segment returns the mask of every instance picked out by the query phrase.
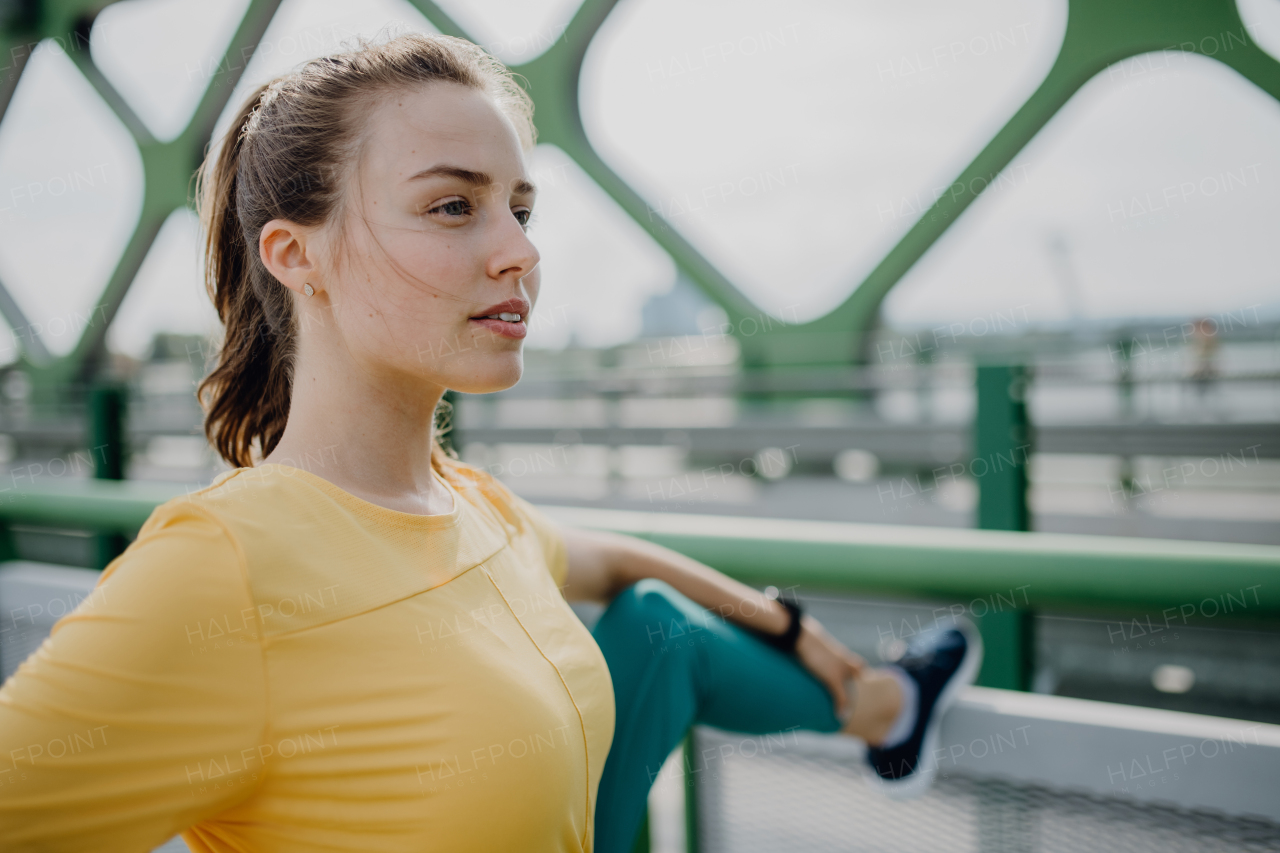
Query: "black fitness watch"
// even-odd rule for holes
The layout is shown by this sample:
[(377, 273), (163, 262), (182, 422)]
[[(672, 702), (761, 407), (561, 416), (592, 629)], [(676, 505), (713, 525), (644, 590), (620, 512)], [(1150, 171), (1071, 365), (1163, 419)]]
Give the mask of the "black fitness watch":
[(786, 608), (790, 616), (790, 621), (786, 630), (781, 634), (770, 634), (754, 628), (747, 628), (764, 643), (785, 653), (794, 654), (801, 629), (801, 618), (803, 614), (803, 610), (799, 603), (793, 598), (781, 596), (775, 587), (768, 587), (765, 592), (766, 597), (777, 601)]

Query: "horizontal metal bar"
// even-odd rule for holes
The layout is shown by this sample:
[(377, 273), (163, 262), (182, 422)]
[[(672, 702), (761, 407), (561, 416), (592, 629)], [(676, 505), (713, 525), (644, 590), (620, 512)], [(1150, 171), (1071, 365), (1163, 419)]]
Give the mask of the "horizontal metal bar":
[[(1027, 533), (701, 515), (689, 515), (543, 506), (546, 515), (569, 525), (628, 533), (666, 545), (744, 581), (875, 592), (967, 602), (984, 596), (994, 609), (1009, 603), (1027, 607), (1148, 608), (1156, 620), (1164, 610), (1190, 607), (1203, 614), (1213, 603), (1216, 615), (1236, 613), (1255, 618), (1273, 618), (1280, 613), (1280, 547), (1236, 544), (1041, 533)], [(135, 533), (159, 503), (187, 492), (185, 485), (84, 479), (41, 484), (10, 491), (9, 500), (0, 500), (0, 521), (68, 529)]]
[[(745, 374), (736, 370), (700, 372), (665, 369), (659, 373), (650, 370), (606, 372), (594, 375), (549, 378), (527, 377), (518, 385), (493, 396), (500, 399), (555, 399), (615, 395), (627, 397), (733, 395), (748, 393), (796, 395), (806, 393), (858, 392), (971, 388), (973, 380), (966, 365), (957, 371), (951, 364), (940, 369), (912, 363), (888, 368), (817, 368)], [(1152, 386), (1184, 385), (1190, 387), (1252, 383), (1274, 383), (1280, 380), (1280, 372), (1268, 370), (1223, 375), (1200, 381), (1188, 375), (1131, 374), (1123, 383), (1136, 389)], [(1077, 370), (1035, 366), (1035, 389), (1078, 388), (1117, 388), (1123, 380), (1119, 376), (1102, 373), (1083, 374)]]
[[(719, 427), (498, 427), (459, 423), (465, 441), (487, 444), (524, 444), (679, 445), (698, 455), (750, 456), (763, 448), (791, 448), (798, 461), (829, 461), (844, 449), (865, 449), (888, 461), (932, 465), (967, 458), (971, 431), (969, 424), (865, 422), (844, 426), (809, 426), (792, 423), (762, 425), (742, 424)], [(1186, 456), (1245, 455), (1250, 463), (1260, 458), (1280, 458), (1280, 423), (1181, 424), (1150, 422), (1042, 425), (1034, 427), (1036, 452), (1045, 453)]]
[[(1280, 819), (1280, 797), (1275, 796), (1275, 780), (1280, 777), (1280, 726), (1247, 721), (1077, 699), (973, 687), (945, 717), (940, 739), (949, 749), (940, 764), (979, 778), (999, 778), (1151, 803), (1175, 803), (1186, 808), (1217, 810), (1229, 814)], [(983, 755), (976, 740), (989, 738), (998, 748), (1004, 745), (995, 735), (1016, 732), (1017, 747)], [(974, 747), (961, 756), (956, 744)]]
[[(1210, 808), (1230, 814), (1280, 819), (1280, 798), (1275, 798), (1273, 781), (1280, 773), (1280, 726), (1061, 697), (970, 687), (943, 719), (938, 751), (938, 773), (1006, 780), (1141, 802), (1174, 803), (1186, 808)], [(41, 563), (16, 561), (0, 563), (0, 629), (33, 634), (22, 639), (32, 649), (67, 608), (92, 595), (100, 573)], [(845, 759), (852, 767), (862, 767), (865, 746), (856, 739), (799, 730), (763, 751), (817, 759)], [(721, 731), (700, 727), (697, 734), (715, 748), (727, 737)], [(7, 654), (0, 678), (9, 676), (21, 661), (22, 654)], [(733, 751), (712, 753), (721, 761)], [(735, 734), (730, 742), (741, 745), (743, 735)], [(1160, 785), (1141, 784), (1155, 778)], [(12, 614), (21, 613), (22, 625)]]
[[(772, 394), (953, 390), (973, 388), (973, 369), (967, 364), (930, 365), (911, 362), (882, 367), (809, 368), (804, 370), (742, 371), (735, 366), (680, 368), (599, 369), (580, 373), (547, 364), (535, 375), (527, 375), (517, 386), (485, 397), (491, 399), (577, 399), (587, 397), (703, 397), (711, 395)], [(1081, 371), (1076, 365), (1037, 364), (1033, 363), (1035, 392), (1067, 388), (1115, 389), (1123, 385), (1133, 389), (1176, 386), (1198, 387), (1257, 384), (1273, 385), (1280, 381), (1280, 372), (1270, 369), (1237, 371), (1200, 379), (1181, 373), (1158, 374), (1137, 371), (1124, 378), (1109, 369)], [(185, 392), (134, 395), (131, 404), (147, 410), (149, 400), (157, 402), (166, 413), (189, 419), (182, 427), (197, 429), (202, 413), (192, 394)], [(72, 420), (80, 414), (70, 407), (44, 413), (0, 413), (0, 431), (21, 427), (33, 420)]]
[(20, 484), (0, 491), (0, 520), (7, 523), (134, 535), (159, 504), (188, 492), (188, 487), (181, 484), (85, 479), (69, 479), (25, 487)]
[(960, 603), (976, 615), (1012, 607), (1088, 609), (1143, 608), (1157, 622), (1172, 608), (1170, 619), (1187, 618), (1193, 614), (1273, 619), (1280, 614), (1280, 546), (1077, 535), (642, 512), (554, 506), (540, 507), (549, 517), (571, 526), (615, 531), (641, 537), (674, 549), (747, 583), (793, 585), (921, 597)]
[[(578, 426), (512, 427), (459, 423), (467, 442), (494, 444), (676, 445), (687, 449), (696, 456), (746, 458), (765, 448), (789, 448), (796, 461), (828, 465), (842, 449), (867, 450), (886, 462), (934, 467), (967, 458), (971, 443), (969, 423), (898, 423), (868, 420), (848, 425), (814, 426), (784, 422), (706, 427), (586, 427)], [(1043, 425), (1035, 428), (1037, 453), (1210, 457), (1232, 455), (1245, 465), (1262, 458), (1280, 458), (1280, 423), (1192, 423), (1129, 422)], [(55, 422), (2, 429), (23, 448), (44, 447), (55, 448), (84, 447), (87, 441), (83, 423)], [(201, 435), (173, 418), (151, 419), (129, 429), (130, 438), (143, 440), (164, 435)]]
[[(1275, 796), (1275, 779), (1280, 778), (1280, 726), (1263, 723), (1049, 695), (969, 687), (943, 719), (937, 752), (938, 775), (1000, 780), (1130, 802), (1180, 806), (1189, 809), (1210, 809), (1230, 815), (1280, 820), (1280, 797)], [(799, 730), (771, 750), (820, 761), (843, 760), (853, 767), (863, 767), (864, 745), (856, 739)], [(725, 741), (741, 745), (742, 737), (699, 726), (698, 732), (713, 749)]]

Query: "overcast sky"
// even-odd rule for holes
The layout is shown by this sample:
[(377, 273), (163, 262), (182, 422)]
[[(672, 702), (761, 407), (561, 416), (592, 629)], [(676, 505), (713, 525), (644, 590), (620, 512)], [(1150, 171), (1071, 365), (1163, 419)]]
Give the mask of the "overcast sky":
[[(621, 0), (586, 57), (581, 92), (588, 133), (605, 158), (764, 310), (802, 319), (820, 316), (840, 302), (1034, 90), (1049, 68), (1066, 25), (1064, 0), (915, 0), (911, 3), (804, 0)], [(1029, 322), (1210, 315), (1257, 306), (1261, 316), (1280, 314), (1280, 105), (1220, 64), (1200, 57), (1157, 54), (1116, 67), (1088, 84), (1012, 164), (999, 188), (984, 194), (888, 297), (885, 315), (897, 325), (933, 325), (1016, 311)], [(141, 165), (132, 140), (55, 46), (35, 53), (0, 130), (0, 275), (55, 352), (69, 351), (135, 221), (140, 204)], [(530, 345), (614, 344), (638, 333), (642, 304), (674, 283), (673, 262), (559, 150), (542, 146), (530, 165), (542, 190), (531, 234), (543, 254), (545, 323), (535, 325)], [(93, 56), (157, 136), (172, 139), (185, 124), (244, 8), (243, 0), (130, 0), (105, 9), (94, 32)], [(189, 213), (169, 220), (112, 330), (111, 346), (141, 356), (155, 330), (206, 332), (214, 317), (198, 281), (196, 226)], [(403, 0), (285, 0), (228, 111), (256, 84), (360, 34), (387, 27), (431, 29)], [(552, 42), (576, 5), (572, 0), (442, 3), (482, 43), (508, 62), (526, 61)], [(1280, 55), (1280, 0), (1245, 0), (1240, 9), (1256, 41)]]

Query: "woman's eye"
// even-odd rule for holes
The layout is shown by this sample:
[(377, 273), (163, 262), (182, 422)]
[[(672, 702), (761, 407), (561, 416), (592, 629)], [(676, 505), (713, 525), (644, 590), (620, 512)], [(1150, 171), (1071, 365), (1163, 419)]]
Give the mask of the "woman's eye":
[(450, 216), (461, 216), (465, 215), (471, 211), (471, 204), (465, 199), (453, 199), (433, 208), (428, 212), (435, 213), (443, 213)]
[(531, 210), (525, 209), (513, 211), (514, 216), (521, 225), (527, 227), (529, 223), (532, 214)]

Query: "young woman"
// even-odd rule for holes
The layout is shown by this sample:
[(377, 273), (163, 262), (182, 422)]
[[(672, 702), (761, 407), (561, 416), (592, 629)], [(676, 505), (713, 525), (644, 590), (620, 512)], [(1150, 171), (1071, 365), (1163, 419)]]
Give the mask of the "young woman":
[[(0, 844), (6, 850), (148, 850), (180, 832), (192, 851), (629, 850), (656, 770), (695, 721), (755, 734), (797, 727), (862, 737), (886, 784), (927, 785), (929, 738), (956, 685), (971, 679), (979, 650), (960, 630), (936, 631), (897, 667), (872, 668), (833, 639), (813, 618), (673, 551), (626, 536), (559, 528), (489, 475), (442, 452), (433, 433), (434, 414), (446, 388), (480, 394), (509, 388), (522, 376), (521, 344), (539, 292), (539, 254), (525, 231), (537, 196), (523, 159), (534, 140), (530, 103), (503, 67), (472, 44), (447, 37), (405, 36), (310, 62), (250, 97), (203, 174), (207, 282), (226, 332), (219, 363), (201, 387), (210, 441), (233, 467), (205, 489), (157, 508), (131, 547), (105, 570), (94, 596), (66, 617), (0, 693)], [(592, 635), (574, 615), (566, 598), (609, 603)]]

